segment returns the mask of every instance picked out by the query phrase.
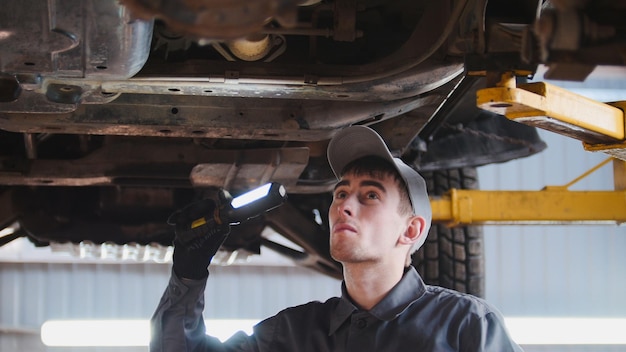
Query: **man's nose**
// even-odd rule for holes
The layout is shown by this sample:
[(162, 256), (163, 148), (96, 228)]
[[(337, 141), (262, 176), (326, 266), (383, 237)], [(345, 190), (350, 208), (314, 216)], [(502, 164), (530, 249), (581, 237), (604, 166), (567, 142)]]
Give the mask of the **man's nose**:
[(345, 198), (344, 198), (342, 202), (337, 206), (338, 213), (342, 216), (353, 216), (354, 214), (354, 205), (355, 197), (353, 196), (349, 196)]

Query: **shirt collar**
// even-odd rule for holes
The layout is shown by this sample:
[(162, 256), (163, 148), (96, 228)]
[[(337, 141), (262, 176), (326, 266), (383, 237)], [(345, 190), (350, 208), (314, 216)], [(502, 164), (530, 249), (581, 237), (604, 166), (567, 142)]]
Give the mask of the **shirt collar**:
[[(383, 299), (368, 312), (378, 319), (388, 321), (393, 319), (399, 315), (412, 303), (421, 297), (426, 291), (425, 285), (414, 267), (410, 266), (405, 272), (402, 278)], [(354, 305), (350, 299), (345, 286), (345, 281), (342, 284), (342, 295), (331, 317), (329, 335), (332, 335), (350, 316), (354, 312), (359, 309)]]

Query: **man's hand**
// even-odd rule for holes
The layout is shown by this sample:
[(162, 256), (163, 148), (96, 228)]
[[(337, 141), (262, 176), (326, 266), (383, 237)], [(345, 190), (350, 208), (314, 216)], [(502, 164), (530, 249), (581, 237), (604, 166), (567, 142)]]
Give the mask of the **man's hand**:
[[(221, 222), (218, 215), (218, 205), (213, 199), (204, 199), (193, 203), (173, 213), (168, 219), (168, 224), (175, 226), (176, 236), (174, 242), (173, 267), (174, 271), (178, 277), (198, 280), (204, 278), (208, 275), (207, 268), (219, 248), (225, 240), (230, 232), (230, 226), (228, 222)], [(219, 202), (223, 203), (229, 201), (229, 194), (221, 190)]]

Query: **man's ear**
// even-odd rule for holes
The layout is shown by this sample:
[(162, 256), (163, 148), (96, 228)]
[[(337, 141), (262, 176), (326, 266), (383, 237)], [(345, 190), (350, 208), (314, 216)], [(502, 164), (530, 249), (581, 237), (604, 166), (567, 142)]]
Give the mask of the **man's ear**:
[(399, 243), (411, 245), (417, 242), (424, 234), (423, 234), (425, 227), (426, 221), (423, 217), (416, 215), (409, 218), (409, 223), (403, 235), (399, 238)]

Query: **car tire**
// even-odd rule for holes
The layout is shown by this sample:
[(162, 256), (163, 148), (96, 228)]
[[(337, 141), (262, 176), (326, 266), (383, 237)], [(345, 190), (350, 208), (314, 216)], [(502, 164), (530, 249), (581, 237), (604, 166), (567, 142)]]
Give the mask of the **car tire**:
[[(483, 231), (482, 226), (471, 226), (451, 227), (441, 224), (434, 223), (431, 228), (426, 243), (412, 256), (412, 263), (427, 284), (441, 286), (480, 297), (484, 297), (485, 281)], [(433, 196), (441, 196), (450, 189), (478, 189), (478, 181), (476, 168), (462, 168), (427, 172), (422, 173), (427, 182), (429, 194)]]

